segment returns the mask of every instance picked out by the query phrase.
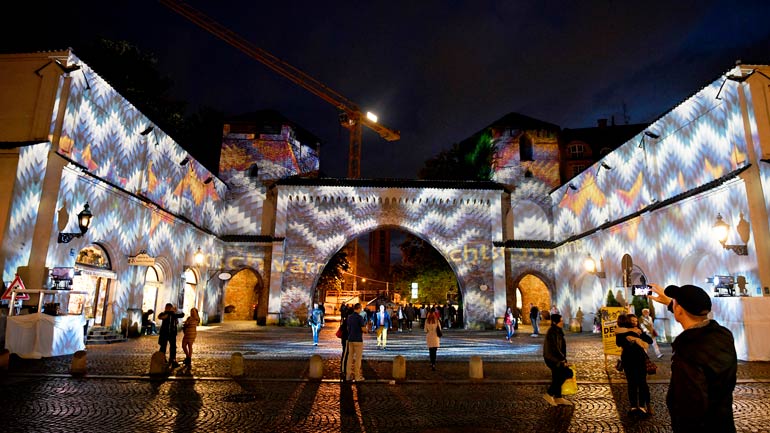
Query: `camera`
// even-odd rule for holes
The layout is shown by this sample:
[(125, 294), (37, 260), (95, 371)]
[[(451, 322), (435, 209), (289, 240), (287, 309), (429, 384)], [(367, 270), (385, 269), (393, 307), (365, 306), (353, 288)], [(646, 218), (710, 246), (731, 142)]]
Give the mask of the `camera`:
[(634, 296), (647, 296), (651, 294), (651, 286), (647, 285), (633, 285), (633, 292)]

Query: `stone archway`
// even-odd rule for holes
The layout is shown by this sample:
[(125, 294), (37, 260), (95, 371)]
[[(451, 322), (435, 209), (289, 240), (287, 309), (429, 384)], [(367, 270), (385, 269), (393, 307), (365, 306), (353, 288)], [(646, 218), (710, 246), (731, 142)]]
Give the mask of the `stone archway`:
[(261, 290), (261, 285), (258, 275), (250, 269), (243, 269), (234, 274), (228, 282), (224, 292), (224, 321), (239, 320), (255, 320), (255, 308), (259, 310), (259, 297)]
[(523, 323), (528, 324), (532, 324), (529, 317), (530, 303), (536, 305), (541, 312), (548, 311), (551, 307), (551, 296), (550, 291), (543, 279), (534, 274), (530, 273), (522, 276), (514, 287), (521, 293), (522, 315)]
[(327, 180), (333, 184), (325, 185), (323, 179), (304, 180), (298, 179), (287, 185), (279, 183), (275, 236), (283, 239), (283, 243), (274, 243), (272, 250), (273, 264), (270, 275), (270, 311), (280, 311), (283, 320), (291, 323), (302, 305), (310, 305), (315, 284), (321, 271), (332, 255), (352, 239), (381, 227), (394, 227), (413, 234), (429, 243), (445, 258), (456, 274), (464, 302), (465, 326), (474, 328), (495, 326), (494, 309), (496, 297), (505, 293), (505, 261), (503, 248), (493, 244), (502, 241), (502, 187), (498, 184), (478, 182), (468, 183), (466, 189), (457, 188), (457, 181), (443, 187), (435, 185), (431, 188), (417, 187), (417, 181), (394, 182), (393, 186), (378, 186), (372, 181), (362, 181), (359, 189), (352, 180)]

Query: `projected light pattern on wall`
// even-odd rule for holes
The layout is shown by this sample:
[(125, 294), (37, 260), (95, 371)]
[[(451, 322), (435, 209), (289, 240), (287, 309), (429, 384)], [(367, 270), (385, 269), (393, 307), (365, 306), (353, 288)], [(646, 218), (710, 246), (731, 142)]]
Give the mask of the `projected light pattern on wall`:
[[(584, 312), (594, 311), (610, 291), (623, 290), (627, 299), (632, 296), (622, 285), (621, 257), (629, 253), (634, 264), (645, 271), (647, 280), (661, 284), (697, 284), (712, 293), (713, 287), (703, 281), (716, 274), (744, 276), (748, 295), (759, 296), (762, 292), (756, 260), (744, 260), (723, 248), (713, 237), (713, 226), (718, 212), (733, 229), (728, 244), (740, 243), (735, 228), (742, 212), (748, 219), (749, 212), (746, 185), (741, 177), (732, 177), (747, 163), (746, 134), (738, 96), (738, 84), (723, 77), (702, 90), (651, 125), (647, 130), (607, 156), (604, 161), (615, 169), (596, 175), (599, 163), (571, 181), (578, 187), (574, 191), (566, 185), (553, 193), (556, 237), (560, 241), (573, 235), (579, 235), (608, 222), (612, 224), (581, 239), (562, 245), (555, 250), (554, 275), (571, 276), (557, 282), (556, 303), (570, 308), (573, 313), (580, 306)], [(583, 268), (583, 263), (589, 252), (595, 260), (603, 259), (606, 280), (587, 274)], [(633, 213), (703, 186), (708, 188), (637, 216)], [(759, 172), (764, 185), (770, 179), (766, 164), (760, 163)], [(751, 96), (747, 94), (749, 120), (754, 118)], [(748, 257), (756, 255), (751, 238), (748, 244)], [(664, 307), (656, 305), (658, 317), (667, 317)], [(742, 333), (737, 333), (735, 346), (743, 346)], [(677, 334), (676, 326), (665, 331)], [(628, 216), (633, 217), (621, 222), (615, 221)], [(728, 317), (714, 317), (724, 321)], [(715, 180), (720, 183), (706, 185)]]
[(736, 84), (729, 80), (721, 90), (719, 100), (716, 96), (724, 78), (708, 86), (651, 125), (645, 132), (638, 135), (607, 156), (604, 161), (615, 169), (604, 170), (598, 178), (599, 162), (572, 180), (575, 190), (565, 185), (551, 195), (557, 205), (554, 209), (554, 228), (556, 240), (560, 241), (642, 209), (657, 201), (662, 201), (717, 179), (737, 169), (746, 162), (746, 143)]
[(504, 258), (501, 248), (493, 248), (492, 241), (501, 239), (501, 226), (499, 221), (500, 195), (498, 191), (481, 190), (396, 188), (316, 187), (282, 186), (279, 191), (279, 213), (277, 217), (276, 236), (285, 236), (285, 263), (320, 264), (301, 267), (302, 272), (286, 272), (283, 276), (281, 303), (282, 312), (293, 311), (301, 303), (309, 304), (313, 288), (323, 267), (334, 254), (352, 239), (381, 227), (397, 227), (426, 240), (445, 257), (456, 274), (464, 296), (466, 317), (469, 322), (490, 323), (494, 304), (493, 291), (479, 291), (482, 283), (494, 288), (495, 276), (504, 282)]
[(112, 88), (87, 65), (71, 54), (70, 64), (79, 64), (81, 69), (70, 74), (71, 80), (69, 97), (64, 101), (58, 96), (57, 104), (66, 103), (66, 109), (58, 152), (70, 159), (98, 177), (130, 192), (144, 196), (169, 212), (180, 215), (215, 232), (221, 232), (224, 221), (224, 194), (227, 187), (220, 181), (214, 178), (208, 184), (204, 183), (212, 174)]
[(40, 203), (48, 153), (51, 146), (48, 142), (20, 148), (18, 164), (10, 209), (9, 223), (3, 242), (5, 261), (3, 272), (3, 281), (10, 282), (15, 276), (18, 266), (26, 266), (29, 262), (32, 245), (32, 239)]

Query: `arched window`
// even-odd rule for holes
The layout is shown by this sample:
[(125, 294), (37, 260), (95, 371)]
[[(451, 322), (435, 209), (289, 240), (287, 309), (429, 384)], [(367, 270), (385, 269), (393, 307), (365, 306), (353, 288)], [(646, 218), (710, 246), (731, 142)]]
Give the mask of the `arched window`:
[(522, 134), (519, 139), (520, 161), (534, 161), (533, 154), (533, 146), (531, 138), (526, 134)]
[(108, 308), (114, 295), (111, 291), (111, 281), (115, 279), (115, 273), (111, 271), (111, 261), (106, 251), (98, 245), (92, 244), (82, 249), (78, 252), (75, 266), (76, 274), (73, 280), (73, 289), (86, 291), (85, 310), (86, 319), (94, 318), (94, 325), (110, 325), (112, 320), (112, 313)]
[(191, 269), (189, 268), (185, 270), (184, 276), (185, 284), (183, 299), (183, 303), (182, 312), (188, 315), (191, 308), (196, 307), (198, 279), (196, 273)]
[(155, 312), (150, 316), (154, 319), (159, 312), (158, 301), (158, 291), (162, 288), (163, 276), (162, 270), (156, 266), (149, 266), (146, 271), (145, 276), (145, 284), (143, 290), (142, 311), (144, 312), (151, 309)]

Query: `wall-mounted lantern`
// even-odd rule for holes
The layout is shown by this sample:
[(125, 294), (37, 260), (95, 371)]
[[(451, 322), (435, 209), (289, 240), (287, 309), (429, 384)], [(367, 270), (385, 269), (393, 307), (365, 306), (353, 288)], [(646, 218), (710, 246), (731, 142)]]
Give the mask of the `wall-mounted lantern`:
[(720, 213), (718, 213), (713, 228), (714, 237), (720, 242), (724, 249), (733, 251), (735, 254), (744, 256), (748, 254), (747, 243), (750, 237), (750, 224), (744, 218), (743, 213), (740, 213), (739, 222), (737, 225), (736, 230), (743, 244), (733, 245), (727, 244), (730, 231), (730, 225), (724, 221)]
[(584, 262), (584, 266), (586, 271), (591, 274), (596, 276), (599, 278), (606, 278), (606, 274), (603, 270), (604, 267), (603, 262), (603, 258), (600, 258), (599, 268), (597, 270), (596, 262), (589, 253), (587, 257)]
[(93, 216), (90, 211), (89, 204), (86, 202), (82, 211), (78, 215), (78, 225), (81, 233), (67, 233), (61, 232), (59, 233), (57, 243), (69, 243), (72, 239), (82, 237), (82, 235), (86, 233), (90, 226), (92, 221)]

